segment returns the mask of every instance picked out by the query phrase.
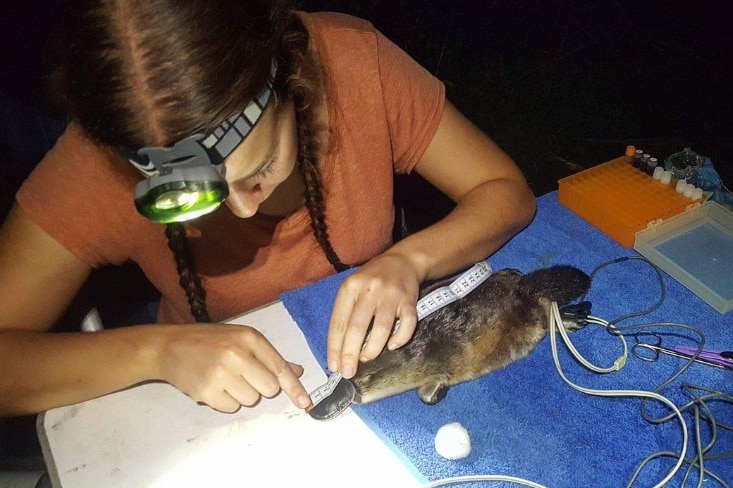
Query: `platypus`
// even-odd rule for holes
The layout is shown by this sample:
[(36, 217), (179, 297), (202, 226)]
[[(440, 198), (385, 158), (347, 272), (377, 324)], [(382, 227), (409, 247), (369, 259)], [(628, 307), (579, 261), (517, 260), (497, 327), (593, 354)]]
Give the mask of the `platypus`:
[[(351, 380), (356, 390), (354, 403), (364, 404), (416, 388), (419, 396), (425, 404), (435, 404), (444, 398), (450, 386), (474, 379), (503, 367), (528, 355), (545, 336), (549, 328), (546, 308), (552, 300), (563, 306), (586, 293), (590, 285), (590, 277), (577, 268), (561, 265), (537, 270), (526, 275), (514, 269), (505, 269), (495, 272), (469, 294), (420, 320), (412, 338), (407, 344), (396, 350), (385, 349), (377, 358), (360, 364), (357, 374)], [(451, 281), (447, 280), (435, 284), (420, 293), (424, 296), (432, 290)], [(563, 325), (571, 330), (575, 322), (571, 321)]]

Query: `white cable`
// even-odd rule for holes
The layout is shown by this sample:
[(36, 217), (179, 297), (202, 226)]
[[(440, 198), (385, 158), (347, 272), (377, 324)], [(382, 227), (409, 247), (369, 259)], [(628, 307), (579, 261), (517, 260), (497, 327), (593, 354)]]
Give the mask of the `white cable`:
[(682, 431), (682, 447), (677, 462), (664, 479), (653, 488), (661, 488), (678, 472), (684, 462), (687, 450), (688, 436), (687, 426), (681, 413), (674, 403), (665, 397), (654, 392), (641, 390), (598, 390), (585, 388), (571, 382), (564, 374), (561, 367), (557, 348), (556, 329), (560, 329), (560, 334), (576, 358), (583, 363), (587, 361), (578, 354), (574, 347), (570, 348), (568, 333), (563, 334), (563, 327), (558, 325), (563, 322), (556, 302), (552, 302), (550, 308), (549, 327), (551, 350), (556, 368), (561, 378), (572, 388), (588, 395), (610, 397), (626, 397), (626, 396), (655, 399), (663, 403), (670, 408), (679, 421)]
[[(625, 339), (621, 333), (617, 331), (615, 327), (606, 321), (596, 317), (588, 316), (586, 322), (602, 326), (619, 338), (623, 346), (623, 354), (614, 361), (613, 365), (607, 368), (603, 368), (595, 365), (586, 360), (577, 350), (571, 341), (564, 327), (559, 326), (558, 330), (563, 339), (563, 341), (576, 359), (587, 368), (594, 372), (603, 374), (617, 371), (625, 366), (628, 355), (628, 347)], [(561, 317), (559, 322), (562, 323)]]
[(523, 479), (510, 476), (498, 475), (470, 475), (466, 476), (460, 476), (442, 479), (431, 482), (423, 486), (423, 488), (435, 488), (452, 484), (471, 482), (480, 482), (484, 481), (489, 482), (506, 482), (515, 483), (535, 488), (546, 488), (545, 486)]

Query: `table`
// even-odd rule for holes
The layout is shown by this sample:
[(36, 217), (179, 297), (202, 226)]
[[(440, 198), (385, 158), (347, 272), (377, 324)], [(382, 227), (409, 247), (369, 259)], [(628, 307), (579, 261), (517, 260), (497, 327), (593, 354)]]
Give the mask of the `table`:
[[(186, 396), (165, 385), (147, 385), (74, 406), (53, 410), (40, 417), (39, 431), (58, 486), (187, 486), (217, 486), (212, 473), (221, 474), (223, 480), (237, 480), (237, 470), (253, 466), (261, 470), (260, 484), (276, 486), (295, 484), (310, 486), (417, 486), (420, 481), (460, 475), (497, 474), (518, 477), (553, 488), (616, 488), (626, 486), (638, 464), (647, 456), (659, 450), (679, 451), (681, 443), (680, 428), (673, 422), (653, 426), (641, 418), (639, 398), (602, 398), (586, 396), (570, 389), (557, 375), (547, 338), (529, 356), (485, 377), (453, 387), (437, 406), (425, 406), (413, 391), (360, 407), (331, 423), (308, 422), (288, 409), (287, 400), (280, 398), (272, 403), (275, 413), (244, 409), (232, 417), (193, 405)], [(524, 272), (555, 264), (571, 264), (589, 273), (604, 262), (639, 256), (633, 249), (624, 248), (558, 203), (556, 192), (538, 198), (538, 211), (533, 223), (488, 260), (493, 269), (514, 268)], [(257, 327), (287, 356), (307, 367), (303, 381), (308, 389), (324, 382), (327, 319), (344, 272), (299, 290), (285, 293), (280, 303), (242, 318)], [(589, 293), (594, 315), (610, 320), (631, 312), (645, 310), (659, 298), (659, 283), (653, 270), (639, 261), (624, 261), (599, 271)], [(669, 276), (663, 275), (667, 299), (654, 312), (621, 325), (658, 321), (684, 322), (700, 328), (707, 336), (707, 348), (730, 349), (733, 336), (733, 312), (721, 315)], [(654, 389), (680, 367), (679, 359), (667, 357), (651, 364), (632, 357), (620, 372), (602, 376), (585, 370), (562, 349), (559, 357), (571, 379), (582, 385), (602, 389)], [(679, 383), (690, 382), (733, 394), (733, 373), (696, 364), (662, 392), (679, 406), (691, 400)], [(469, 458), (451, 462), (437, 455), (432, 442), (439, 426), (456, 421), (464, 425), (471, 434), (473, 449)], [(621, 348), (614, 337), (596, 328), (588, 327), (571, 335), (575, 344), (595, 364), (610, 365), (618, 356)], [(291, 470), (306, 478), (277, 471), (279, 483), (273, 482), (270, 460), (258, 454), (292, 445), (269, 441), (271, 437), (291, 439), (298, 446), (284, 452), (289, 458), (303, 462)], [(656, 463), (643, 471), (638, 486), (654, 486), (669, 470), (671, 463)], [(726, 458), (709, 460), (705, 465), (729, 483), (733, 482), (733, 464)], [(718, 401), (711, 405), (719, 421), (733, 425), (732, 404)], [(733, 432), (719, 429), (714, 454), (733, 450)], [(664, 339), (691, 343), (695, 335), (676, 332)], [(360, 446), (359, 456), (350, 455), (348, 446)], [(209, 462), (217, 471), (198, 472)], [(320, 474), (330, 465), (337, 469), (328, 476)], [(683, 470), (669, 487), (680, 486)], [(393, 472), (384, 476), (373, 465)], [(342, 439), (335, 449), (328, 439)], [(303, 435), (290, 435), (290, 425)], [(684, 413), (688, 423), (692, 423), (690, 411)], [(369, 457), (367, 468), (361, 460)]]
[[(681, 426), (674, 420), (654, 425), (641, 417), (642, 400), (634, 397), (607, 398), (585, 395), (570, 388), (557, 373), (548, 337), (528, 356), (484, 377), (452, 387), (443, 401), (433, 407), (422, 404), (414, 390), (353, 409), (369, 420), (430, 480), (456, 476), (508, 474), (552, 488), (624, 488), (643, 459), (658, 451), (680, 452), (682, 445)], [(531, 224), (487, 260), (493, 269), (512, 268), (527, 272), (558, 264), (575, 266), (588, 273), (607, 263), (595, 276), (587, 297), (592, 303), (592, 315), (608, 320), (650, 309), (660, 298), (660, 281), (654, 269), (643, 261), (633, 249), (623, 247), (558, 202), (557, 191), (537, 198), (537, 214)], [(733, 347), (733, 311), (721, 314), (668, 275), (661, 273), (666, 292), (663, 304), (650, 313), (637, 315), (621, 322), (620, 326), (638, 326), (664, 334), (664, 345), (696, 345), (699, 338), (693, 333), (675, 326), (652, 326), (652, 322), (674, 322), (688, 324), (706, 334), (706, 348), (727, 350)], [(685, 364), (677, 358), (665, 357), (656, 362), (645, 362), (631, 355), (622, 370), (607, 374), (592, 373), (570, 356), (566, 347), (560, 345), (559, 362), (568, 378), (583, 387), (604, 390), (654, 390)], [(280, 296), (287, 309), (305, 335), (317, 359), (325, 368), (327, 339), (325, 328), (338, 287), (345, 277), (343, 273)], [(687, 382), (733, 395), (733, 372), (695, 364), (660, 392), (680, 407), (693, 400), (691, 394), (681, 387)], [(574, 344), (587, 359), (599, 366), (610, 366), (623, 353), (619, 340), (598, 326), (589, 326), (570, 335)], [(473, 449), (468, 459), (450, 462), (437, 456), (431, 442), (436, 432), (444, 423), (460, 422), (471, 435)], [(733, 451), (733, 431), (718, 428), (716, 441), (704, 466), (733, 485), (733, 456), (718, 458), (718, 454)], [(655, 486), (673, 468), (670, 459), (648, 464), (633, 488)], [(710, 400), (709, 406), (718, 421), (733, 426), (733, 401)], [(694, 414), (689, 407), (684, 413), (690, 439), (694, 438)], [(652, 401), (645, 410), (654, 417), (665, 410)], [(686, 470), (682, 469), (667, 487), (679, 487)], [(711, 440), (709, 427), (702, 426), (703, 446)], [(694, 486), (698, 477), (694, 469), (685, 487)], [(689, 456), (697, 449), (692, 439), (687, 446)], [(706, 475), (705, 486), (720, 487)]]

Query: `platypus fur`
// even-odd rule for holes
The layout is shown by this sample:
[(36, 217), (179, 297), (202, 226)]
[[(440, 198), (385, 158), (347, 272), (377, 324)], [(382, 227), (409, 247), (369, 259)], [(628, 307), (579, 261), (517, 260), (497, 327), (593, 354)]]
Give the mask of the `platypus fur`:
[[(590, 277), (575, 267), (559, 265), (540, 269), (525, 275), (515, 269), (505, 269), (495, 272), (477, 288), (461, 299), (449, 304), (419, 321), (413, 336), (407, 344), (396, 350), (385, 349), (377, 358), (360, 364), (357, 374), (351, 379), (356, 389), (355, 403), (363, 404), (414, 389), (425, 404), (435, 404), (443, 398), (450, 386), (474, 379), (503, 367), (528, 355), (545, 336), (548, 330), (547, 307), (552, 300), (563, 306), (586, 293), (590, 285)], [(433, 285), (431, 290), (448, 283), (443, 282)], [(426, 295), (431, 289), (426, 289), (420, 295)], [(572, 329), (573, 322), (564, 326)]]

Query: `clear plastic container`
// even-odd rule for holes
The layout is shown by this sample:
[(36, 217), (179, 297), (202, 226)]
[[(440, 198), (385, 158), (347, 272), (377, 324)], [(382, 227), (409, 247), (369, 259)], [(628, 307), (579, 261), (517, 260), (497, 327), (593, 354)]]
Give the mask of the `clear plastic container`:
[(709, 201), (702, 205), (690, 208), (683, 213), (663, 221), (652, 222), (646, 229), (636, 233), (634, 248), (641, 254), (681, 283), (723, 315), (733, 309), (733, 213), (715, 202)]
[(705, 159), (703, 156), (697, 154), (688, 147), (682, 151), (671, 155), (666, 158), (664, 164), (665, 170), (670, 171), (673, 179), (680, 180), (684, 180), (697, 186), (697, 173), (704, 163)]

